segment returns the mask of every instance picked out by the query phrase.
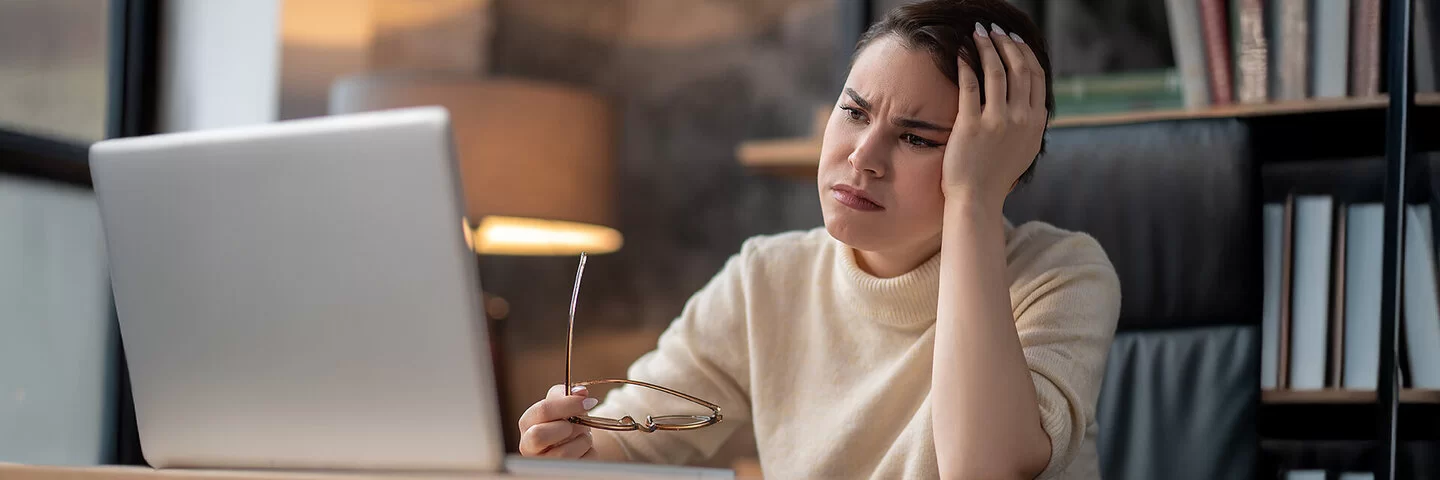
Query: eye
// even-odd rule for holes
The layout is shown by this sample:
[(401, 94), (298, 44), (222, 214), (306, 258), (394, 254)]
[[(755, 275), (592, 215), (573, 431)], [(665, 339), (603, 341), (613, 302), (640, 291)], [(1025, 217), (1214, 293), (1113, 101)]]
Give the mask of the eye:
[(845, 112), (849, 121), (856, 123), (864, 123), (866, 119), (864, 112), (852, 107), (845, 106), (841, 106), (840, 109)]
[(901, 140), (907, 144), (915, 147), (924, 148), (932, 148), (941, 146), (941, 144), (910, 133), (906, 133), (901, 136)]

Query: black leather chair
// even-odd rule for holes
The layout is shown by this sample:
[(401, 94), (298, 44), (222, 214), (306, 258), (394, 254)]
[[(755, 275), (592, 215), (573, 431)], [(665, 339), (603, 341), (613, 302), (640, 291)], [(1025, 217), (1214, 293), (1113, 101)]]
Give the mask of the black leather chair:
[(1261, 313), (1260, 212), (1259, 171), (1252, 162), (1245, 125), (1233, 119), (1203, 119), (1097, 127), (1056, 128), (1049, 131), (1047, 154), (1041, 158), (1032, 181), (1019, 189), (1006, 204), (1007, 217), (1016, 223), (1034, 219), (1089, 233), (1104, 246), (1118, 272), (1122, 289), (1122, 310), (1098, 406), (1099, 448), (1102, 475), (1108, 479), (1253, 479), (1260, 446), (1255, 422), (1259, 399), (1259, 324)]

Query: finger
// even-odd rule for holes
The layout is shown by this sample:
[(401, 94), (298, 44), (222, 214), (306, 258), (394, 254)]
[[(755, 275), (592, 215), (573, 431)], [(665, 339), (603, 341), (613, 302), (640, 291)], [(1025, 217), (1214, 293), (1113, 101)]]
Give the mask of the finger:
[(560, 458), (575, 459), (580, 458), (593, 448), (593, 437), (587, 433), (563, 444), (553, 447), (549, 450), (542, 453), (538, 456), (550, 458)]
[(1029, 44), (1020, 39), (1020, 48), (1025, 54), (1026, 60), (1030, 67), (1031, 82), (1030, 83), (1030, 105), (1032, 109), (1042, 110), (1046, 110), (1045, 100), (1047, 93), (1045, 78), (1045, 72), (1043, 68), (1040, 64), (1038, 58)]
[(979, 118), (981, 111), (981, 94), (978, 79), (972, 67), (957, 56), (958, 79), (959, 89), (959, 107), (958, 111), (961, 118)]
[(1013, 111), (1023, 111), (1028, 110), (1030, 99), (1030, 68), (1027, 60), (1014, 39), (1020, 37), (1003, 32), (998, 25), (992, 24), (992, 37), (1005, 65), (1008, 88), (1007, 105), (1011, 106)]
[(576, 395), (559, 398), (543, 400), (534, 404), (522, 414), (520, 421), (520, 427), (523, 431), (535, 425), (581, 415), (598, 403), (597, 399)]
[(529, 455), (537, 455), (577, 435), (576, 428), (581, 426), (572, 424), (567, 421), (553, 421), (535, 425), (522, 434), (519, 448), (522, 454)]
[(543, 455), (547, 452), (583, 437), (589, 437), (592, 435), (590, 427), (582, 425), (573, 425), (573, 433), (569, 436), (559, 441), (549, 443), (544, 449), (540, 451), (540, 455)]
[[(558, 384), (551, 387), (547, 392), (546, 399), (561, 398), (567, 396), (565, 393), (565, 388), (563, 384)], [(574, 395), (587, 396), (588, 394), (586, 387), (577, 385), (572, 387), (570, 395)]]
[(1004, 66), (994, 45), (991, 35), (978, 21), (976, 27), (975, 38), (982, 69), (984, 73), (985, 93), (985, 112), (995, 111), (1000, 114), (1006, 102), (1007, 89)]

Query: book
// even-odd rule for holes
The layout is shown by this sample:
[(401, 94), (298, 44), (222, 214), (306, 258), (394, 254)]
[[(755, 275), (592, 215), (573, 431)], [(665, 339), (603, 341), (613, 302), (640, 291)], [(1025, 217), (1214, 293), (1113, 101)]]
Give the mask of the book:
[(1312, 59), (1311, 82), (1313, 89), (1313, 96), (1317, 98), (1335, 98), (1348, 96), (1350, 21), (1351, 0), (1315, 0), (1314, 9), (1314, 24), (1310, 31), (1312, 35)]
[(1154, 70), (1139, 70), (1091, 75), (1073, 75), (1055, 78), (1052, 87), (1056, 108), (1056, 117), (1083, 114), (1106, 113), (1182, 108), (1184, 104), (1183, 82), (1177, 69), (1169, 68)]
[(1329, 322), (1331, 251), (1334, 198), (1327, 195), (1303, 195), (1295, 198), (1294, 229), (1294, 246), (1290, 350), (1290, 390), (1316, 390), (1325, 388), (1327, 332)]
[(1206, 69), (1205, 48), (1199, 16), (1199, 0), (1166, 0), (1166, 7), (1173, 53), (1181, 76), (1184, 105), (1188, 108), (1199, 108), (1210, 104)]
[(1273, 100), (1300, 100), (1308, 97), (1310, 42), (1309, 28), (1310, 24), (1310, 10), (1308, 0), (1275, 0), (1271, 37), (1275, 43), (1270, 47), (1273, 85)]
[(1226, 105), (1234, 103), (1231, 61), (1231, 37), (1227, 9), (1227, 0), (1199, 0), (1206, 59), (1209, 81), (1208, 83), (1211, 105)]
[(1380, 47), (1380, 29), (1381, 7), (1380, 0), (1353, 0), (1353, 8), (1351, 14), (1351, 41), (1350, 94), (1356, 97), (1369, 97), (1378, 95), (1380, 91), (1379, 84), (1381, 62)]
[(1346, 279), (1344, 286), (1344, 333), (1342, 387), (1347, 389), (1376, 390), (1378, 385), (1380, 331), (1381, 287), (1383, 272), (1383, 203), (1364, 203), (1347, 205), (1345, 259), (1344, 264)]
[(1404, 234), (1403, 315), (1405, 347), (1408, 353), (1410, 379), (1414, 388), (1440, 389), (1440, 304), (1437, 300), (1436, 279), (1431, 223), (1430, 207), (1427, 203), (1407, 207), (1407, 220)]
[(1285, 250), (1282, 246), (1284, 230), (1285, 205), (1280, 203), (1272, 203), (1263, 205), (1263, 230), (1262, 234), (1263, 284), (1261, 368), (1261, 389), (1276, 389), (1280, 386), (1278, 369), (1280, 354), (1279, 344), (1281, 303), (1282, 254)]
[(1331, 264), (1333, 272), (1330, 287), (1331, 297), (1329, 333), (1329, 348), (1326, 384), (1326, 388), (1338, 388), (1342, 386), (1345, 337), (1345, 314), (1347, 274), (1346, 267), (1347, 229), (1347, 205), (1337, 204), (1334, 213), (1332, 236), (1332, 255)]
[(1288, 195), (1283, 208), (1281, 244), (1281, 272), (1279, 320), (1277, 375), (1277, 388), (1284, 389), (1289, 387), (1291, 330), (1293, 279), (1295, 224), (1294, 226), (1295, 208), (1295, 196)]
[(1238, 0), (1239, 10), (1237, 15), (1239, 48), (1236, 57), (1237, 69), (1239, 73), (1239, 84), (1237, 90), (1237, 96), (1240, 103), (1263, 103), (1269, 100), (1268, 81), (1268, 61), (1269, 49), (1265, 32), (1264, 11), (1260, 0)]
[(1436, 41), (1435, 18), (1431, 10), (1440, 7), (1440, 5), (1429, 5), (1434, 0), (1416, 0), (1411, 16), (1414, 20), (1414, 28), (1412, 32), (1414, 44), (1412, 68), (1415, 76), (1414, 92), (1432, 92), (1437, 90), (1437, 80)]

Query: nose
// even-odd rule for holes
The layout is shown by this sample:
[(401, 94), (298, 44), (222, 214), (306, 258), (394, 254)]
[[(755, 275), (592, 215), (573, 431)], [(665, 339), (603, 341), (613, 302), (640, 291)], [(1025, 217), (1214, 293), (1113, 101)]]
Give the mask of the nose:
[(882, 141), (875, 129), (867, 129), (860, 137), (848, 158), (849, 162), (855, 170), (863, 173), (867, 176), (875, 178), (882, 178), (886, 173), (886, 150)]

